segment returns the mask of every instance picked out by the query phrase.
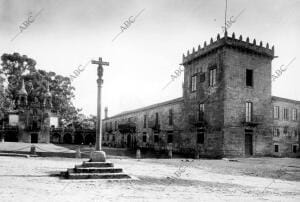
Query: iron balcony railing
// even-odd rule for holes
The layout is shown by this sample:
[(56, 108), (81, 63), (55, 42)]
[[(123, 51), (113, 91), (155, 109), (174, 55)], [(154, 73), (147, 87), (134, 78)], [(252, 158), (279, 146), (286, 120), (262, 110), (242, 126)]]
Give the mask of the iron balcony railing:
[(264, 116), (262, 115), (253, 115), (250, 117), (244, 117), (242, 120), (242, 124), (251, 126), (255, 126), (263, 123), (264, 119)]
[(188, 116), (188, 120), (190, 124), (197, 126), (204, 126), (206, 125), (206, 121), (204, 115), (204, 113), (196, 113), (198, 114), (193, 114)]

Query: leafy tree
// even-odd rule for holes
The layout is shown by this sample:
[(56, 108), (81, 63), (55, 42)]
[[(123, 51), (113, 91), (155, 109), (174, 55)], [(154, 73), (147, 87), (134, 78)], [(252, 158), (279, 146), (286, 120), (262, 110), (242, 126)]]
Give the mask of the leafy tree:
[(58, 113), (64, 121), (69, 121), (76, 120), (78, 114), (81, 110), (73, 106), (72, 100), (74, 97), (74, 92), (75, 88), (71, 86), (71, 82), (69, 78), (64, 76), (58, 75), (54, 72), (49, 72), (36, 68), (36, 61), (30, 58), (25, 55), (22, 56), (18, 53), (14, 53), (12, 54), (3, 54), (1, 57), (2, 65), (1, 63), (2, 69), (0, 69), (0, 73), (2, 73), (7, 77), (8, 83), (8, 87), (6, 91), (6, 97), (10, 99), (12, 102), (16, 103), (18, 98), (18, 92), (21, 87), (21, 81), (24, 80), (25, 84), (26, 91), (28, 92), (28, 104), (32, 103), (36, 99), (36, 97), (41, 104), (45, 98), (47, 91), (47, 86), (48, 84), (52, 97), (52, 111)]

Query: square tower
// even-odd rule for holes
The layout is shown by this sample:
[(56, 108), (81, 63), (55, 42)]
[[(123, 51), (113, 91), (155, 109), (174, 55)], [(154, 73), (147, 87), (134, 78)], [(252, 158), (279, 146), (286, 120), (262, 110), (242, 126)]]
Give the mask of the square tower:
[(185, 130), (185, 134), (191, 138), (191, 144), (197, 148), (201, 154), (212, 156), (229, 156), (236, 155), (240, 156), (255, 155), (267, 155), (272, 144), (271, 128), (272, 120), (271, 89), (271, 62), (274, 57), (274, 46), (270, 49), (267, 43), (265, 48), (261, 41), (257, 46), (255, 38), (250, 44), (248, 36), (244, 42), (241, 36), (235, 39), (235, 32), (229, 37), (226, 31), (222, 39), (218, 33), (216, 42), (211, 37), (210, 44), (204, 43), (203, 49), (199, 46), (196, 52), (194, 48), (191, 54), (188, 50), (187, 56), (183, 55), (184, 77), (184, 108), (186, 124)]

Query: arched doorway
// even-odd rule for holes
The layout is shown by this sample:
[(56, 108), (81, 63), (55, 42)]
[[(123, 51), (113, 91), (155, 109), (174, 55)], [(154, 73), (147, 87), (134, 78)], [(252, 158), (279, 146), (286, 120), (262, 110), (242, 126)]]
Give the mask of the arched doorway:
[(64, 141), (62, 141), (66, 144), (72, 144), (72, 135), (70, 133), (66, 133), (63, 138)]
[(75, 136), (74, 143), (76, 144), (80, 144), (84, 143), (84, 139), (82, 133), (76, 133)]
[(58, 133), (54, 133), (51, 137), (51, 143), (56, 143), (56, 144), (60, 143), (60, 135)]
[(89, 143), (94, 144), (95, 144), (95, 134), (90, 134), (90, 133), (86, 135), (85, 140), (85, 144), (91, 144)]

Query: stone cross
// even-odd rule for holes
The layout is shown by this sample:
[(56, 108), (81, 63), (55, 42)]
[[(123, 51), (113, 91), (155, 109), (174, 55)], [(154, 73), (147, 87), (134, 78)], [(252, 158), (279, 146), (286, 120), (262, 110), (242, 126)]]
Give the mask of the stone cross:
[[(104, 162), (105, 160), (105, 153), (102, 151), (101, 150), (102, 132), (101, 110), (101, 89), (103, 81), (102, 79), (103, 73), (103, 65), (107, 66), (110, 64), (107, 62), (102, 61), (102, 59), (100, 56), (99, 61), (91, 60), (92, 64), (97, 64), (98, 66), (98, 77), (97, 81), (98, 85), (97, 104), (97, 113), (96, 132), (96, 138), (95, 151), (98, 152), (102, 152), (101, 155), (103, 154), (104, 156)], [(91, 160), (93, 161), (103, 161), (102, 157), (100, 160), (99, 159), (99, 154), (95, 154), (93, 160), (93, 156)]]

